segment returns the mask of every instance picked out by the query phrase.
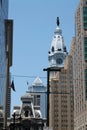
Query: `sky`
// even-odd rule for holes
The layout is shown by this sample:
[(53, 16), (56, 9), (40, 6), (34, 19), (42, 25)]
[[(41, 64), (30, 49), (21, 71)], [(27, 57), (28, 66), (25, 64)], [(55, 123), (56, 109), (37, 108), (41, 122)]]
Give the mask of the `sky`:
[(27, 81), (28, 82), (30, 86), (38, 75), (39, 76), (43, 82), (43, 83), (46, 87), (47, 76), (47, 73), (43, 71), (43, 69), (48, 67), (49, 66), (48, 57), (48, 53), (50, 49), (51, 44), (55, 29), (56, 29), (56, 18), (59, 17), (60, 21), (60, 28), (62, 29), (62, 33), (64, 38), (64, 42), (69, 52), (71, 44), (72, 38), (74, 35), (75, 37), (75, 12), (79, 3), (80, 0), (9, 0), (9, 19), (13, 19), (14, 23), (13, 30), (13, 64), (11, 68), (10, 67), (11, 76), (11, 80), (14, 80), (14, 83), (16, 91), (17, 92), (11, 91), (11, 109), (16, 105), (21, 105), (21, 99), (20, 101), (21, 96), (23, 96), (28, 89)]

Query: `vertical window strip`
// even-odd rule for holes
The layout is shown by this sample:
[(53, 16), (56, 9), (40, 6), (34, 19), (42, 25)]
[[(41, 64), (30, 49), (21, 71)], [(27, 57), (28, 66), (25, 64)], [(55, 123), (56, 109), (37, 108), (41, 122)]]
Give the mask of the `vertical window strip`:
[(87, 37), (84, 37), (84, 58), (86, 62), (87, 60)]
[(85, 98), (87, 101), (87, 69), (85, 69)]
[(83, 7), (83, 25), (84, 29), (87, 29), (87, 7)]

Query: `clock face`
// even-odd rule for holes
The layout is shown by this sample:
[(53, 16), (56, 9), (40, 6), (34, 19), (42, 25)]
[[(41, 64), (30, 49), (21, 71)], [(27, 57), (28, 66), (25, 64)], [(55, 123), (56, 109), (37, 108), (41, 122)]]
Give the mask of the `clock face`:
[(62, 64), (63, 63), (63, 59), (61, 58), (57, 58), (56, 62), (58, 63), (56, 64)]

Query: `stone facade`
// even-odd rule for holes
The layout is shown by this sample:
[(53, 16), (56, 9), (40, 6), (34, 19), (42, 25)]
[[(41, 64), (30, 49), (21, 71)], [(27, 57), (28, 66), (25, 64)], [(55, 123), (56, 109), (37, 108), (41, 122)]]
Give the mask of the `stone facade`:
[(64, 68), (62, 68), (60, 72), (57, 72), (56, 77), (52, 79), (51, 77), (50, 86), (50, 103), (49, 101), (50, 106), (49, 109), (50, 107), (49, 116), (49, 126), (55, 130), (59, 130), (63, 129), (72, 130), (74, 129), (74, 115), (73, 117), (74, 113), (74, 105), (73, 98), (74, 100), (73, 93), (73, 82), (72, 78), (73, 78), (72, 58), (71, 56), (67, 56), (67, 59), (66, 57)]
[(80, 2), (76, 11), (75, 16), (75, 37), (74, 42), (72, 42), (73, 49), (71, 50), (73, 50), (71, 56), (72, 54), (73, 60), (73, 76), (74, 92), (74, 119), (75, 125), (74, 123), (75, 130), (86, 130), (87, 128), (87, 0), (80, 0)]

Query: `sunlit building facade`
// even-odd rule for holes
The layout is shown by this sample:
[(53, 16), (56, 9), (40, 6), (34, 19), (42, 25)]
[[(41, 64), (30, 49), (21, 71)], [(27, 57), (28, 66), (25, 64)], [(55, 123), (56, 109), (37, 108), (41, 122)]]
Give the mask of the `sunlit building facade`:
[(27, 93), (30, 93), (32, 95), (33, 99), (34, 108), (36, 109), (40, 109), (41, 113), (42, 113), (42, 117), (46, 119), (47, 113), (47, 94), (46, 93), (47, 89), (45, 85), (44, 87), (42, 80), (38, 77), (36, 77), (32, 85), (30, 86), (29, 87)]
[(86, 130), (87, 128), (87, 0), (80, 0), (80, 2), (76, 11), (75, 16), (75, 37), (74, 41), (75, 39), (73, 46), (73, 55), (72, 53), (73, 59), (73, 71), (74, 69), (73, 73), (74, 93), (74, 119), (75, 125), (74, 123), (75, 130)]
[(49, 119), (49, 126), (54, 130), (63, 130), (61, 129), (68, 130), (74, 130), (74, 105), (73, 88), (73, 79), (72, 81), (73, 75), (73, 71), (72, 58), (71, 56), (67, 56), (66, 60), (65, 63), (66, 61), (64, 68), (62, 68), (60, 72), (57, 72), (57, 74), (55, 78), (51, 79), (50, 84), (50, 104), (49, 102), (50, 106)]

